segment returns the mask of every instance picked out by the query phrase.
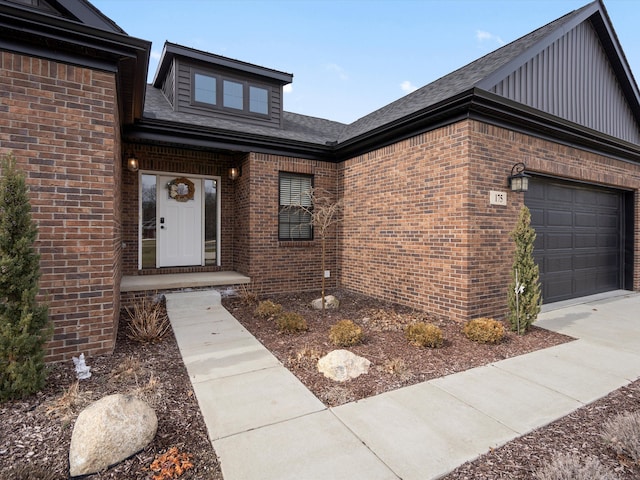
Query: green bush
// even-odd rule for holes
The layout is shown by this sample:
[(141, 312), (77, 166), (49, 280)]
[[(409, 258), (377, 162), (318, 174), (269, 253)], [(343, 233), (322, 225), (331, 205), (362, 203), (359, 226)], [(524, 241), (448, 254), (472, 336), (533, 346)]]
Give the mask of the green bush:
[(341, 320), (335, 324), (330, 328), (329, 337), (331, 342), (336, 346), (345, 347), (356, 345), (362, 342), (363, 338), (363, 333), (362, 328), (350, 320)]
[(630, 458), (639, 465), (640, 463), (640, 412), (625, 412), (617, 415), (604, 424), (604, 431), (602, 437), (607, 444), (619, 455), (624, 455)]
[(405, 333), (407, 339), (413, 344), (420, 347), (440, 348), (443, 343), (443, 335), (441, 329), (435, 325), (422, 322), (416, 322), (407, 326)]
[(254, 312), (255, 315), (262, 318), (267, 318), (279, 315), (283, 310), (282, 306), (270, 300), (260, 301)]
[(35, 250), (34, 243), (37, 237), (37, 228), (32, 220), (25, 175), (17, 170), (13, 156), (4, 156), (1, 163), (0, 194), (0, 400), (20, 398), (38, 391), (43, 387), (45, 378), (44, 345), (51, 332), (48, 319), (48, 310), (46, 305), (41, 305), (35, 300), (39, 290), (38, 281), (40, 276), (39, 263), (40, 258)]
[(300, 314), (293, 312), (284, 312), (279, 314), (276, 318), (276, 323), (278, 328), (281, 333), (291, 334), (292, 333), (296, 333), (308, 330), (308, 326), (306, 320)]
[(505, 329), (502, 323), (493, 319), (483, 317), (481, 318), (471, 320), (464, 325), (463, 330), (464, 335), (471, 340), (480, 343), (485, 343), (496, 344), (502, 341), (505, 334)]
[(595, 458), (587, 458), (584, 462), (579, 458), (574, 456), (561, 454), (556, 454), (549, 463), (546, 464), (534, 473), (534, 479), (540, 480), (617, 480), (617, 476), (610, 472)]

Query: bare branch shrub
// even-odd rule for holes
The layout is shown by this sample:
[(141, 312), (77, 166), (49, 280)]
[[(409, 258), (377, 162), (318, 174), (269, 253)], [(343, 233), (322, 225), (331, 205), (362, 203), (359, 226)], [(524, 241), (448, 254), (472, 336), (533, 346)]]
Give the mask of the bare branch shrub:
[(640, 465), (640, 412), (626, 412), (617, 415), (604, 423), (604, 431), (602, 435), (603, 440), (618, 454), (627, 456)]
[(310, 200), (311, 206), (301, 198), (299, 203), (290, 205), (288, 208), (299, 210), (307, 214), (310, 219), (309, 223), (321, 239), (321, 288), (322, 310), (325, 311), (325, 289), (326, 281), (324, 273), (326, 269), (326, 242), (329, 235), (333, 230), (333, 227), (343, 220), (342, 214), (345, 204), (344, 199), (336, 199), (335, 195), (325, 190), (317, 188), (312, 188), (303, 194)]

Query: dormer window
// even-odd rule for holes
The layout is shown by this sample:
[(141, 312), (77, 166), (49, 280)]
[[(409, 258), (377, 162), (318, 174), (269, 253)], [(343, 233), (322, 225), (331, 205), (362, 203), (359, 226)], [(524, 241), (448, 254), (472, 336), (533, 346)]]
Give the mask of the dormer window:
[(199, 73), (195, 73), (193, 78), (194, 88), (193, 87), (194, 95), (193, 99), (194, 103), (201, 103), (209, 105), (217, 105), (217, 81), (216, 77)]
[(224, 107), (236, 109), (243, 110), (244, 100), (243, 88), (243, 84), (241, 83), (229, 80), (223, 80), (223, 103)]
[(201, 71), (192, 71), (192, 105), (202, 107), (220, 109), (248, 115), (269, 116), (270, 91), (268, 87), (259, 86), (249, 81), (242, 81), (211, 74)]
[(249, 86), (249, 108), (250, 112), (255, 113), (266, 115), (268, 114), (269, 99), (268, 90), (264, 88), (253, 86)]

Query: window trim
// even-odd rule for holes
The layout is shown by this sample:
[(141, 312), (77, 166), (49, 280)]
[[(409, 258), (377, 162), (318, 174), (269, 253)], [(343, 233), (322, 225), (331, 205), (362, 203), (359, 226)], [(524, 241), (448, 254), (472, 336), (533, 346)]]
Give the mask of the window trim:
[[(310, 179), (310, 188), (314, 188), (314, 176), (311, 174), (305, 174), (294, 172), (280, 171), (278, 177), (278, 223), (277, 227), (278, 231), (278, 240), (281, 242), (309, 242), (314, 240), (314, 229), (312, 224), (309, 224), (309, 234), (308, 236), (292, 238), (291, 236), (287, 237), (281, 236), (281, 217), (284, 208), (289, 208), (291, 204), (287, 205), (283, 205), (280, 200), (283, 178), (290, 177), (306, 178)], [(312, 205), (310, 209), (314, 209)], [(292, 225), (290, 221), (288, 225)], [(298, 223), (298, 225), (302, 225), (302, 223)], [(292, 231), (290, 227), (288, 231)]]
[[(196, 69), (192, 69), (191, 74), (191, 83), (190, 87), (191, 93), (190, 97), (190, 102), (192, 105), (209, 109), (219, 109), (220, 103), (220, 92), (219, 83), (220, 81), (219, 76), (205, 71)], [(215, 80), (216, 88), (216, 97), (215, 99), (216, 103), (214, 104), (206, 102), (197, 101), (195, 96), (196, 94), (196, 75), (200, 75), (212, 78)]]
[[(191, 106), (208, 110), (234, 114), (249, 117), (267, 119), (271, 118), (273, 95), (272, 86), (259, 82), (255, 82), (230, 75), (223, 75), (198, 68), (191, 67), (190, 78), (190, 102)], [(200, 75), (208, 77), (214, 78), (216, 82), (216, 104), (198, 101), (195, 98), (195, 81), (196, 75)], [(227, 81), (242, 85), (242, 95), (243, 109), (225, 106), (224, 101), (224, 82)], [(251, 88), (253, 87), (267, 92), (267, 113), (256, 112), (251, 110)]]

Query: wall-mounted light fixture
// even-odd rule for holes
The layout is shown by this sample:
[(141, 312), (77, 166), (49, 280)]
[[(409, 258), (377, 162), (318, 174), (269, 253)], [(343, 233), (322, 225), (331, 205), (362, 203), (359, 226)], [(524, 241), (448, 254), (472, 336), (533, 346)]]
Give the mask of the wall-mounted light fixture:
[(234, 181), (240, 177), (241, 175), (241, 168), (239, 167), (230, 167), (228, 171), (228, 178)]
[(529, 180), (530, 176), (525, 173), (526, 165), (520, 162), (515, 164), (512, 168), (511, 175), (508, 177), (509, 185), (512, 191), (517, 192), (526, 192), (528, 189)]
[(129, 171), (134, 172), (138, 171), (139, 167), (139, 163), (138, 160), (135, 155), (131, 154), (130, 154), (128, 155), (127, 156), (127, 167)]

